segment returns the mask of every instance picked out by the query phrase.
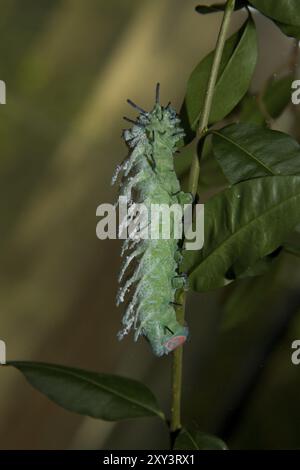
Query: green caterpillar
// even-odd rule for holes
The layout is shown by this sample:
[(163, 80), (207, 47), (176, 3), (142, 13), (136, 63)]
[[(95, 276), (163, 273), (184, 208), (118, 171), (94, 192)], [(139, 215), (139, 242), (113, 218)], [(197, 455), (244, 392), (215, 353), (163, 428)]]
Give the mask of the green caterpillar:
[[(117, 305), (123, 302), (127, 292), (131, 290), (131, 298), (122, 320), (123, 328), (118, 335), (120, 340), (133, 328), (135, 332), (134, 337), (135, 341), (142, 334), (150, 343), (154, 353), (159, 356), (167, 354), (185, 342), (188, 335), (188, 328), (179, 324), (176, 318), (175, 305), (176, 289), (186, 286), (186, 278), (178, 273), (178, 267), (182, 258), (179, 241), (172, 237), (168, 239), (126, 239), (123, 244), (122, 255), (128, 253), (123, 263), (119, 277), (120, 287), (117, 297)], [(175, 203), (183, 205), (191, 202), (191, 195), (180, 190), (180, 185), (175, 172), (173, 157), (176, 150), (176, 144), (185, 134), (179, 126), (180, 121), (170, 103), (165, 108), (159, 104), (159, 83), (156, 89), (156, 100), (152, 111), (147, 112), (128, 99), (128, 103), (140, 112), (136, 121), (127, 120), (133, 123), (133, 128), (123, 131), (123, 137), (129, 148), (129, 155), (120, 167), (119, 165), (112, 180), (113, 185), (121, 172), (120, 195), (126, 196), (130, 204), (129, 213), (133, 214), (136, 203), (142, 203), (148, 208), (153, 204), (167, 204), (169, 207)], [(135, 268), (130, 277), (123, 283), (123, 277), (135, 259)], [(174, 220), (172, 220), (172, 233), (174, 233)], [(149, 224), (150, 220), (144, 219), (145, 225)]]

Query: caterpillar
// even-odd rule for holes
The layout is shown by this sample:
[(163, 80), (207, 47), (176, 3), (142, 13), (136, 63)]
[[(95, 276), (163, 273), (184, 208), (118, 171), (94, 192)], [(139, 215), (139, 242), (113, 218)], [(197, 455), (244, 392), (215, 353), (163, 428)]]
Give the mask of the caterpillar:
[[(186, 286), (186, 277), (178, 272), (179, 264), (182, 259), (180, 241), (172, 237), (168, 239), (139, 239), (127, 238), (123, 244), (121, 256), (127, 254), (122, 265), (119, 277), (120, 287), (117, 296), (117, 306), (123, 302), (127, 293), (131, 291), (131, 299), (128, 304), (122, 320), (123, 329), (117, 334), (121, 340), (133, 328), (135, 341), (142, 335), (149, 341), (155, 355), (160, 356), (167, 354), (185, 342), (188, 335), (188, 328), (178, 323), (175, 308), (176, 290)], [(157, 83), (154, 107), (149, 113), (131, 101), (127, 101), (139, 114), (135, 122), (125, 117), (134, 126), (123, 131), (123, 137), (129, 149), (129, 155), (117, 168), (112, 179), (113, 185), (122, 173), (119, 195), (127, 197), (132, 221), (137, 203), (142, 203), (148, 208), (152, 204), (167, 204), (169, 207), (175, 203), (182, 205), (192, 202), (191, 194), (182, 191), (174, 169), (174, 155), (176, 151), (176, 144), (184, 135), (177, 113), (169, 104), (164, 107), (160, 105), (160, 87)], [(135, 260), (135, 267), (131, 275), (124, 281), (125, 275), (129, 270)], [(148, 215), (144, 220), (146, 226), (150, 223)], [(172, 219), (172, 235), (174, 231), (174, 219)]]

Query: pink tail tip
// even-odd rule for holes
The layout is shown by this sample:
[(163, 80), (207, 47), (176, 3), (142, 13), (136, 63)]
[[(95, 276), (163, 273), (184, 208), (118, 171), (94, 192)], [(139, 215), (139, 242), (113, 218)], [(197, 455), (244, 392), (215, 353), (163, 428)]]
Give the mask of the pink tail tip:
[(178, 347), (182, 345), (186, 340), (186, 336), (182, 335), (178, 335), (180, 336), (174, 336), (167, 341), (164, 345), (165, 349), (169, 352), (173, 351), (174, 350)]

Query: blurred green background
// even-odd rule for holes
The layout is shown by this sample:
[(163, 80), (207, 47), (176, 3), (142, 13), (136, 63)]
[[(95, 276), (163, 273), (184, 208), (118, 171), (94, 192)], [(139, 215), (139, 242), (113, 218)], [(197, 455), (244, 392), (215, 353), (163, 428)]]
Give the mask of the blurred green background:
[[(119, 241), (99, 241), (96, 237), (96, 207), (103, 202), (113, 202), (117, 193), (109, 184), (115, 165), (127, 154), (121, 135), (123, 114), (134, 116), (125, 101), (128, 96), (145, 108), (152, 106), (155, 82), (161, 82), (162, 102), (170, 101), (179, 110), (184, 94), (186, 81), (193, 67), (214, 46), (220, 19), (219, 14), (202, 17), (194, 12), (197, 0), (1, 0), (0, 31), (0, 77), (7, 85), (7, 105), (0, 105), (0, 221), (0, 338), (6, 341), (8, 359), (46, 361), (129, 376), (144, 381), (158, 396), (166, 410), (170, 405), (170, 357), (155, 359), (144, 340), (134, 344), (131, 337), (119, 343), (116, 338), (122, 311), (114, 306), (120, 247)], [(191, 339), (185, 348), (183, 408), (184, 422), (197, 424), (201, 430), (218, 434), (234, 449), (269, 449), (300, 448), (300, 368), (291, 364), (291, 341), (300, 338), (299, 260), (291, 255), (282, 255), (270, 273), (262, 277), (241, 281), (222, 290), (189, 298), (187, 320), (191, 330)], [(119, 423), (108, 423), (72, 414), (56, 406), (30, 387), (16, 370), (7, 368), (0, 373), (0, 449), (140, 449), (167, 448), (169, 435), (154, 418)], [(259, 61), (253, 86), (257, 91), (274, 71), (286, 67), (292, 44), (270, 21), (255, 15), (259, 36)], [(273, 127), (298, 134), (298, 113), (290, 107)], [(236, 29), (246, 16), (240, 11), (234, 15), (232, 30)]]

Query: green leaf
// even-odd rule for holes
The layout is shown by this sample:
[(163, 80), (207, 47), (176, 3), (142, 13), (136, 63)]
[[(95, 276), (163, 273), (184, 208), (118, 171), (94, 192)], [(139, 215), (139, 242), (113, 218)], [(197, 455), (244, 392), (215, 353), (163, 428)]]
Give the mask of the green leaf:
[(226, 450), (228, 449), (225, 443), (220, 439), (212, 435), (193, 430), (193, 431), (183, 428), (180, 432), (175, 441), (174, 450)]
[(300, 176), (275, 176), (258, 178), (240, 183), (216, 195), (205, 204), (204, 231), (204, 247), (198, 251), (185, 251), (181, 271), (189, 274), (189, 282), (192, 289), (199, 292), (215, 289), (231, 282), (226, 275), (231, 270), (241, 273), (261, 259), (271, 253), (279, 247), (287, 236), (300, 221)]
[(292, 37), (300, 40), (300, 25), (297, 26), (293, 25), (286, 24), (279, 22), (275, 22), (276, 24), (281, 30), (284, 34), (290, 37)]
[(263, 14), (273, 19), (283, 23), (291, 25), (300, 26), (300, 15), (299, 0), (249, 0), (250, 3)]
[(34, 362), (13, 361), (6, 364), (16, 368), (23, 373), (29, 383), (55, 403), (70, 411), (95, 418), (111, 421), (148, 416), (158, 416), (165, 419), (152, 392), (143, 384), (138, 381), (118, 376), (98, 373), (59, 365)]
[(262, 98), (265, 108), (269, 116), (274, 119), (278, 118), (282, 113), (286, 107), (290, 104), (291, 98), (291, 91), (292, 83), (294, 79), (292, 75), (288, 75), (280, 78), (273, 77), (267, 84), (266, 90)]
[(277, 261), (281, 252), (282, 254), (283, 247), (278, 247), (276, 250), (264, 257), (258, 260), (252, 265), (251, 265), (245, 270), (240, 271), (240, 272), (235, 269), (235, 266), (232, 266), (227, 273), (227, 278), (231, 280), (241, 279), (251, 277), (261, 276), (270, 270), (270, 268), (274, 266), (275, 261)]
[[(248, 88), (255, 68), (257, 57), (257, 42), (255, 26), (251, 17), (249, 17), (240, 30), (228, 39), (225, 44), (220, 67), (219, 75), (216, 84), (210, 117), (210, 124), (221, 120), (235, 107), (245, 94)], [(181, 112), (181, 119), (187, 135), (186, 142), (190, 141), (197, 128), (205, 97), (207, 86), (212, 64), (214, 52), (212, 52), (202, 60), (193, 71), (188, 81), (185, 99)]]
[[(281, 78), (273, 77), (267, 83), (265, 92), (261, 98), (251, 95), (246, 95), (241, 104), (241, 110), (239, 114), (239, 121), (254, 123), (260, 125), (268, 124), (268, 119), (275, 119), (279, 117), (287, 106), (290, 104), (291, 98), (291, 89), (293, 78), (290, 74)], [(259, 104), (259, 98), (261, 103), (261, 107)]]
[(300, 145), (292, 138), (288, 135), (281, 132), (268, 129), (249, 123), (241, 123), (228, 126), (218, 131), (212, 131), (213, 135), (212, 143), (214, 155), (230, 183), (234, 184), (241, 181), (261, 176), (284, 175), (296, 175), (300, 174)]
[[(195, 10), (199, 13), (204, 15), (219, 12), (221, 12), (225, 10), (226, 4), (216, 3), (217, 4), (207, 5), (200, 5), (196, 6)], [(249, 1), (245, 0), (236, 0), (235, 6), (234, 9), (237, 10), (241, 9), (247, 6)]]
[(269, 18), (273, 20), (275, 24), (279, 27), (284, 34), (290, 37), (300, 39), (300, 17), (299, 0), (249, 0), (251, 4), (255, 7), (262, 13)]

